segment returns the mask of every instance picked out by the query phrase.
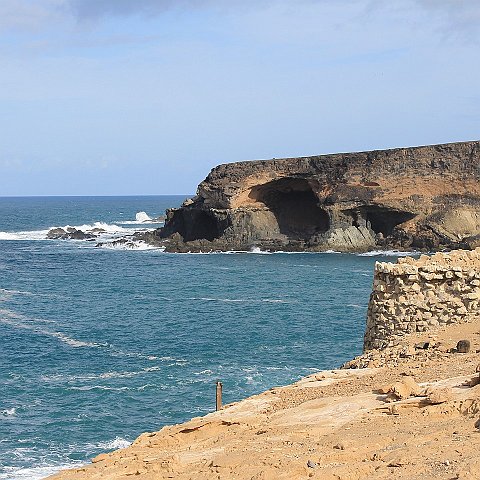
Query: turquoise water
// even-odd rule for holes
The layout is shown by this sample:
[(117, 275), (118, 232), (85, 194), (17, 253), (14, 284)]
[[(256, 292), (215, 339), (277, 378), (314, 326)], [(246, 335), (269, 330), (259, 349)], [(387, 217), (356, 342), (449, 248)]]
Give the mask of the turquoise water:
[(224, 381), (224, 402), (232, 402), (280, 384), (289, 383), (315, 370), (335, 367), (360, 352), (373, 264), (382, 257), (338, 254), (271, 254), (249, 253), (223, 254), (168, 254), (139, 245), (135, 251), (94, 247), (97, 242), (44, 240), (47, 229), (54, 226), (88, 226), (100, 221), (106, 230), (105, 239), (126, 235), (140, 228), (155, 228), (156, 224), (135, 224), (136, 213), (145, 212), (152, 218), (164, 213), (165, 208), (179, 205), (185, 197), (161, 196), (157, 197), (0, 198), (0, 479), (40, 479), (62, 467), (87, 462), (92, 456), (109, 449), (125, 446), (141, 433), (210, 412), (214, 407), (216, 379)]

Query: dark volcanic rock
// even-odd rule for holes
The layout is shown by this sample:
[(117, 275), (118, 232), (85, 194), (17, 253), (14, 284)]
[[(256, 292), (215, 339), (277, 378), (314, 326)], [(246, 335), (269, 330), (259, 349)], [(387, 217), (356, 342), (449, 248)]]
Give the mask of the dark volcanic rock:
[(471, 345), (469, 340), (461, 340), (457, 343), (456, 350), (459, 353), (467, 353), (470, 351), (470, 347)]
[(480, 142), (470, 142), (388, 150), (233, 163), (217, 166), (199, 186), (196, 197), (188, 200), (180, 208), (168, 210), (164, 227), (139, 236), (148, 242), (163, 245), (171, 251), (247, 250), (256, 247), (272, 250), (311, 250), (364, 251), (377, 248), (433, 250), (477, 245), (480, 233)]
[(72, 227), (68, 227), (65, 231), (63, 228), (54, 228), (50, 230), (47, 234), (47, 239), (60, 239), (64, 240), (68, 239), (79, 240), (89, 240), (97, 237), (90, 233), (86, 233), (81, 230), (76, 229)]
[(67, 235), (67, 233), (64, 229), (60, 228), (54, 228), (50, 230), (49, 230), (46, 236), (49, 239), (59, 239), (63, 238), (63, 236)]

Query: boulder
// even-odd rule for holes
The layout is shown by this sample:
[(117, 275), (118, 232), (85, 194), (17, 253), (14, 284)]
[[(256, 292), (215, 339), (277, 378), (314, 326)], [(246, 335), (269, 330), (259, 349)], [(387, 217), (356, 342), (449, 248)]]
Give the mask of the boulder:
[(422, 389), (416, 382), (413, 377), (409, 376), (405, 376), (402, 380), (396, 382), (387, 387), (384, 387), (379, 391), (387, 393), (387, 398), (386, 400), (391, 402), (394, 401), (403, 400), (411, 397), (420, 395)]
[(47, 239), (62, 239), (67, 233), (64, 229), (60, 228), (53, 228), (48, 231), (47, 236), (46, 234)]
[(431, 404), (439, 404), (448, 402), (454, 400), (453, 390), (449, 387), (430, 387), (425, 391), (426, 397), (426, 401)]
[(68, 227), (66, 230), (62, 228), (54, 228), (50, 230), (47, 234), (47, 239), (60, 239), (64, 240), (68, 239), (79, 240), (87, 240), (92, 239), (97, 237), (90, 233), (86, 233), (81, 230), (76, 229), (72, 227)]

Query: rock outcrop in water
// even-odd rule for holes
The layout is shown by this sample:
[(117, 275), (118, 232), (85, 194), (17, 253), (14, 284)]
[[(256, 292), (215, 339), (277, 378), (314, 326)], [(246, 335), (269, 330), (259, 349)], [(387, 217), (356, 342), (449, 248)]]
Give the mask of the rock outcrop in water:
[(272, 250), (296, 250), (319, 251), (333, 249), (339, 251), (365, 251), (373, 249), (412, 249), (471, 248), (480, 244), (480, 142), (468, 142), (398, 149), (233, 163), (216, 166), (199, 186), (196, 197), (188, 200), (179, 208), (167, 211), (166, 226), (142, 237), (150, 243), (164, 245), (168, 251), (247, 250), (255, 247)]

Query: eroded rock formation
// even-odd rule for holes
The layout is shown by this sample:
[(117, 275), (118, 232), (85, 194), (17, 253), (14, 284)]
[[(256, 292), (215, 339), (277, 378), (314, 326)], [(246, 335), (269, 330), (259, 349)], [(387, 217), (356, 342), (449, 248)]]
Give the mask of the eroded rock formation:
[(255, 246), (272, 250), (312, 250), (363, 251), (379, 248), (422, 249), (430, 250), (445, 247), (471, 247), (479, 244), (480, 223), (480, 141), (409, 148), (234, 163), (216, 166), (199, 186), (196, 197), (188, 200), (179, 208), (168, 210), (165, 226), (143, 237), (149, 242), (164, 245), (171, 251), (248, 250)]

